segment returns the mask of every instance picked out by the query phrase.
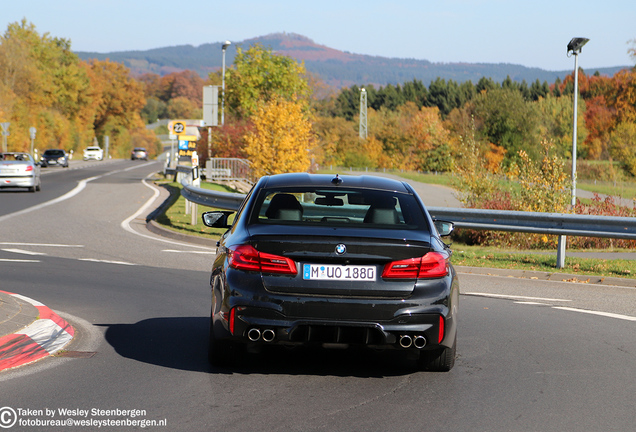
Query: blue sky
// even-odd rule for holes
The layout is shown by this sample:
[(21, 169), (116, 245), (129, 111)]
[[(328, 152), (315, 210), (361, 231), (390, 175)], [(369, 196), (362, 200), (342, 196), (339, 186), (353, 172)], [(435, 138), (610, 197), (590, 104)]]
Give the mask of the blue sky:
[(573, 59), (566, 57), (566, 45), (572, 37), (586, 37), (590, 39), (579, 58), (579, 64), (584, 69), (636, 64), (627, 53), (632, 39), (636, 39), (636, 0), (532, 0), (407, 0), (379, 1), (323, 0), (310, 2), (299, 0), (189, 0), (178, 1), (154, 0), (0, 0), (0, 25), (3, 34), (8, 24), (25, 18), (34, 24), (38, 32), (71, 40), (73, 50), (103, 52), (139, 50), (187, 44), (197, 46), (205, 43), (229, 40), (236, 42), (276, 32), (296, 33), (308, 37), (318, 44), (353, 53), (391, 57), (423, 59), (435, 62), (510, 63), (550, 70), (565, 70), (573, 68)]

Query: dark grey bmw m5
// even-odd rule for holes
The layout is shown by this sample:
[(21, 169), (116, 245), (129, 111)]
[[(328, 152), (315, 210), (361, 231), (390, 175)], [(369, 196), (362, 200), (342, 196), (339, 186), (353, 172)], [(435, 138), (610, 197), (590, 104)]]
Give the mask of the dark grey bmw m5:
[(455, 362), (459, 287), (456, 274), (450, 262), (451, 252), (440, 238), (452, 232), (453, 223), (432, 220), (423, 202), (408, 183), (374, 176), (341, 176), (294, 173), (262, 177), (246, 197), (230, 225), (231, 212), (217, 211), (203, 213), (206, 226), (228, 228), (219, 241), (211, 276), (212, 299), (209, 344), (209, 360), (214, 366), (229, 366), (248, 344), (315, 345), (326, 347), (367, 346), (373, 348), (403, 350), (417, 355), (419, 368), (423, 370), (449, 371)]

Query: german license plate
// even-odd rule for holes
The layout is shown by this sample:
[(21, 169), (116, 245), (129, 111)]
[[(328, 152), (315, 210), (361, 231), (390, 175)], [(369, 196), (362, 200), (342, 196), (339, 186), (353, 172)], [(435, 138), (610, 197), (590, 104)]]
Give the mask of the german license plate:
[(308, 280), (342, 280), (365, 281), (376, 281), (376, 270), (375, 266), (345, 265), (308, 264), (304, 264), (303, 269), (303, 279)]

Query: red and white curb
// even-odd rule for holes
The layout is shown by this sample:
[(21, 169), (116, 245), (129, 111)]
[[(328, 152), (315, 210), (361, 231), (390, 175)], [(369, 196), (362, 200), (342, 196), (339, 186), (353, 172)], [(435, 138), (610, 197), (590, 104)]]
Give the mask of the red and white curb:
[(13, 334), (0, 337), (0, 371), (26, 364), (56, 353), (72, 340), (74, 333), (73, 327), (43, 304), (32, 299), (18, 294), (0, 291), (33, 305), (39, 312), (39, 318), (28, 326)]

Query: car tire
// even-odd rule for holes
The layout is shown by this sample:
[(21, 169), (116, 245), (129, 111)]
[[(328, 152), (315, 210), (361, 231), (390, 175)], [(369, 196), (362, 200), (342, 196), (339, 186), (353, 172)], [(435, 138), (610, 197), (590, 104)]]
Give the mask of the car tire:
[[(211, 310), (210, 315), (210, 319), (208, 349), (208, 360), (211, 365), (215, 367), (227, 367), (235, 360), (239, 346), (237, 344), (229, 340), (217, 339), (214, 328), (214, 316), (217, 311), (217, 300), (214, 289), (213, 292)], [(217, 277), (215, 280), (215, 284), (219, 283)]]
[(417, 364), (419, 370), (439, 372), (449, 372), (453, 367), (455, 362), (456, 352), (456, 336), (452, 346), (453, 347), (447, 347), (431, 351), (421, 351), (419, 357)]
[(28, 188), (29, 192), (33, 192), (32, 193), (36, 191), (36, 189), (37, 191), (36, 186), (33, 186)]

